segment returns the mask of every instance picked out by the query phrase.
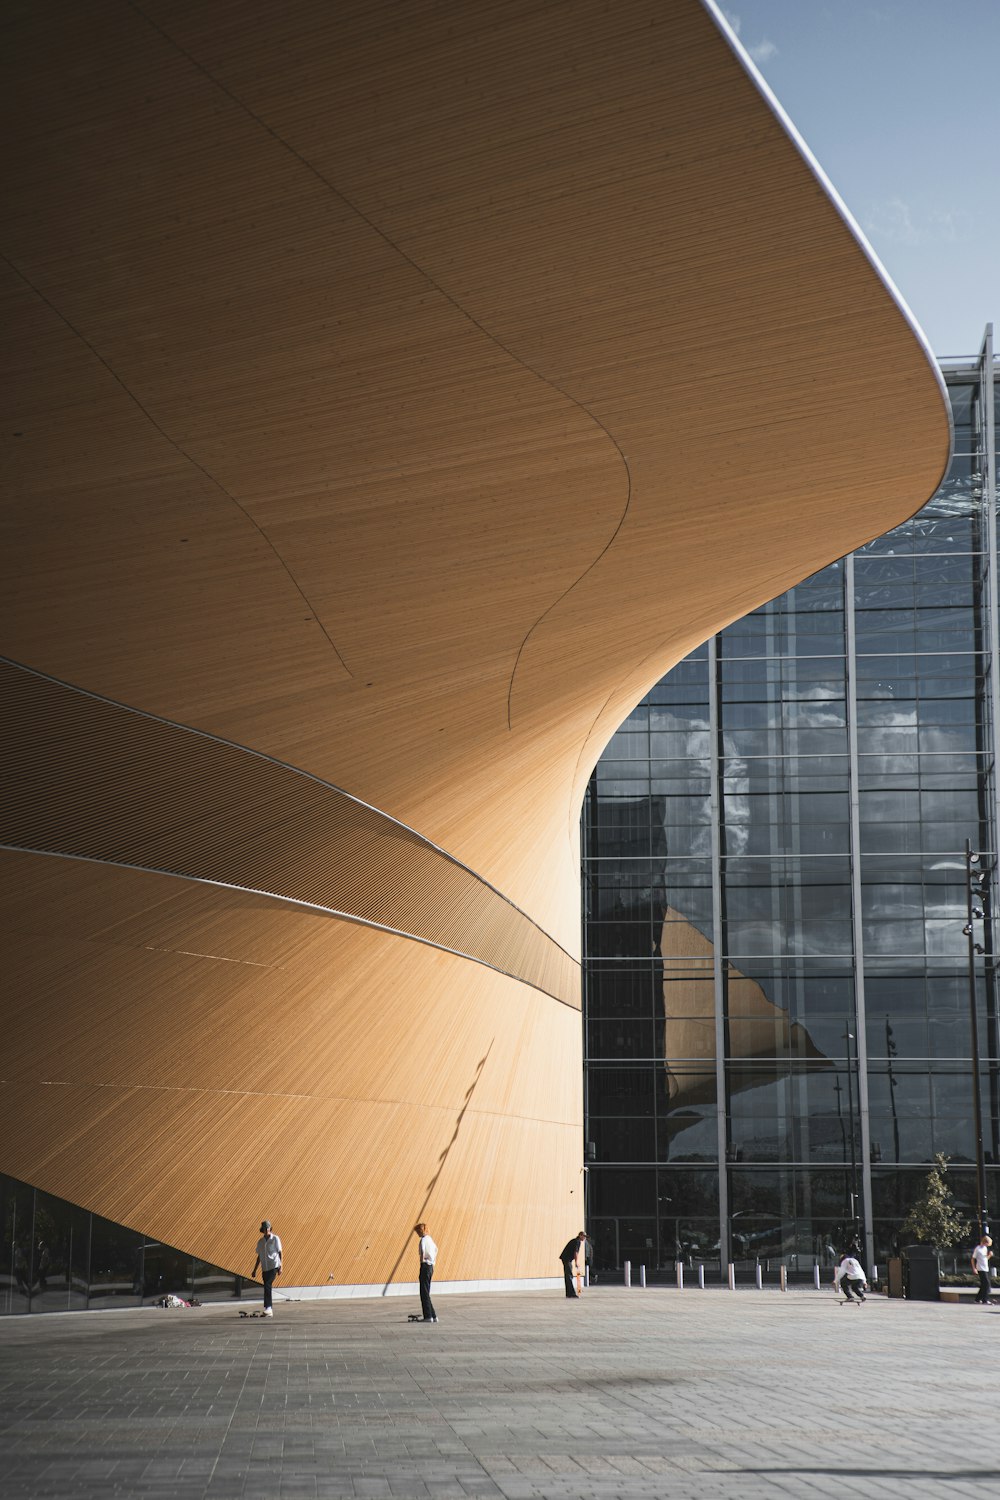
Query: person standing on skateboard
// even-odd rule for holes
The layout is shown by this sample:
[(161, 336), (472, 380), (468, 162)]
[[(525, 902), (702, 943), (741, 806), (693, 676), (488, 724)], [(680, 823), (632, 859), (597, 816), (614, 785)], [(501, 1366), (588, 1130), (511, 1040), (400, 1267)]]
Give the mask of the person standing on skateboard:
[(437, 1323), (438, 1319), (430, 1295), (430, 1289), (438, 1252), (438, 1248), (428, 1232), (426, 1223), (420, 1222), (414, 1226), (414, 1231), (419, 1237), (419, 1287), (423, 1321), (427, 1323)]
[(264, 1290), (264, 1316), (273, 1318), (272, 1299), (272, 1288), (275, 1278), (281, 1272), (282, 1256), (282, 1244), (280, 1238), (273, 1233), (270, 1221), (264, 1220), (260, 1226), (261, 1237), (257, 1246), (257, 1256), (252, 1274), (255, 1278), (258, 1266), (261, 1270)]

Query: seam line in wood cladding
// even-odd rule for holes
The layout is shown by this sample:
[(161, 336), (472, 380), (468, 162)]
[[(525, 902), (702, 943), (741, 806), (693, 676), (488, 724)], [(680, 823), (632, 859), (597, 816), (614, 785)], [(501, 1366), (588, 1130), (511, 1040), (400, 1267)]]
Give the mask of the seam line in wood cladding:
[(230, 887), (295, 903), (435, 946), (523, 981), (572, 1008), (579, 1008), (578, 966), (569, 955), (507, 897), (416, 831), (318, 778), (255, 751), (125, 706), (0, 657), (0, 722), (7, 747), (0, 840), (8, 848), (101, 862)]
[(297, 578), (268, 533), (243, 502), (167, 430), (95, 345), (20, 267), (0, 251), (0, 258), (21, 281), (89, 352), (100, 364), (129, 400), (155, 430), (185, 462), (189, 464), (236, 507), (259, 535), (286, 575), (333, 651), (339, 665), (348, 677), (354, 676)]
[(5, 964), (2, 1169), (220, 1265), (242, 1265), (262, 1216), (280, 1226), (294, 1283), (385, 1284), (424, 1204), (450, 1280), (549, 1274), (582, 1206), (579, 809), (589, 772), (618, 726), (662, 674), (721, 627), (910, 515), (931, 495), (948, 457), (948, 406), (922, 338), (708, 0), (281, 0), (34, 0), (9, 7), (0, 167), (6, 215), (0, 289), (8, 327), (1, 650), (22, 699), (18, 851), (0, 851)]

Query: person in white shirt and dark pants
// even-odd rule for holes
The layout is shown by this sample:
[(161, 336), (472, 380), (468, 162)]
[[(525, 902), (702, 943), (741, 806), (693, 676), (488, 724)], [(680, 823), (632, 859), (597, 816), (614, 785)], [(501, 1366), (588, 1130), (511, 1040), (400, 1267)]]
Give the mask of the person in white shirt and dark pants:
[(979, 1289), (975, 1302), (989, 1306), (992, 1289), (991, 1278), (990, 1261), (993, 1257), (991, 1237), (987, 1234), (983, 1234), (979, 1243), (972, 1252), (971, 1263), (979, 1278)]
[(867, 1283), (865, 1273), (859, 1261), (853, 1255), (845, 1254), (834, 1273), (834, 1285), (842, 1290), (848, 1303), (856, 1300), (861, 1304), (866, 1300), (864, 1293)]
[(264, 1290), (264, 1316), (273, 1317), (272, 1298), (272, 1288), (275, 1278), (281, 1272), (282, 1246), (280, 1238), (272, 1232), (271, 1222), (265, 1220), (261, 1222), (260, 1231), (262, 1236), (257, 1245), (257, 1256), (252, 1274), (255, 1278), (258, 1266), (261, 1270)]
[(419, 1277), (419, 1287), (423, 1321), (427, 1323), (437, 1323), (438, 1319), (431, 1300), (430, 1291), (438, 1250), (437, 1246), (427, 1231), (427, 1223), (421, 1222), (414, 1226), (414, 1231), (419, 1237), (419, 1254), (420, 1258)]

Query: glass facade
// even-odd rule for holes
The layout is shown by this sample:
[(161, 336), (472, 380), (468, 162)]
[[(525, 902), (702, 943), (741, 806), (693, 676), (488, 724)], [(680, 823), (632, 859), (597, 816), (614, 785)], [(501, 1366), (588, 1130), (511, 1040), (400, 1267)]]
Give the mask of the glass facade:
[[(966, 935), (966, 838), (993, 873), (998, 844), (994, 760), (998, 701), (996, 491), (994, 364), (989, 334), (979, 361), (945, 369), (955, 425), (954, 458), (940, 490), (916, 517), (730, 626), (667, 674), (610, 742), (591, 780), (583, 818), (587, 1208), (598, 1271), (630, 1261), (663, 1271), (679, 1259), (714, 1262), (767, 1259), (810, 1274), (857, 1234), (870, 1263), (884, 1262), (937, 1151), (951, 1158), (950, 1183), (972, 1218), (976, 1207), (969, 947)], [(988, 901), (974, 961), (989, 1202), (1000, 1197), (1000, 1070), (994, 932)]]
[(0, 1316), (33, 1312), (51, 1312), (148, 1305), (167, 1294), (209, 1302), (241, 1295), (242, 1278), (195, 1259), (178, 1250), (6, 1176), (0, 1175)]

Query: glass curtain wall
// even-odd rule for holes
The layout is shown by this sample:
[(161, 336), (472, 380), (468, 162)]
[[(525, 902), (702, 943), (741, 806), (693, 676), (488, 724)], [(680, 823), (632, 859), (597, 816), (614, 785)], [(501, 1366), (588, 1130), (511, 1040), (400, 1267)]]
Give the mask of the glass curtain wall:
[(166, 1294), (208, 1301), (241, 1296), (242, 1278), (198, 1260), (178, 1250), (6, 1176), (0, 1175), (0, 1315), (151, 1305)]
[[(997, 844), (993, 755), (997, 698), (995, 456), (992, 350), (988, 338), (981, 359), (945, 371), (954, 413), (956, 454), (940, 490), (917, 517), (729, 627), (664, 677), (616, 734), (594, 773), (583, 813), (588, 1211), (598, 1271), (630, 1261), (672, 1275), (675, 1262), (777, 1261), (810, 1275), (856, 1237), (871, 1263), (884, 1262), (938, 1152), (950, 1157), (950, 1185), (973, 1217), (976, 1192), (964, 839), (992, 870)], [(987, 911), (975, 962), (987, 1174), (998, 1172), (998, 1034), (992, 922)]]

